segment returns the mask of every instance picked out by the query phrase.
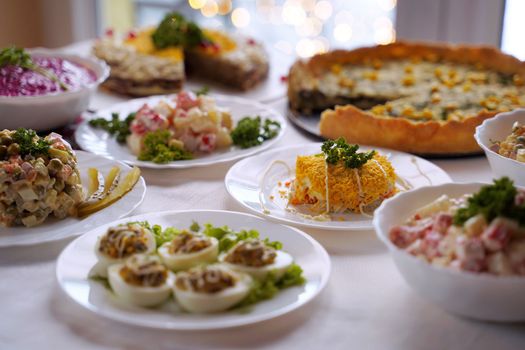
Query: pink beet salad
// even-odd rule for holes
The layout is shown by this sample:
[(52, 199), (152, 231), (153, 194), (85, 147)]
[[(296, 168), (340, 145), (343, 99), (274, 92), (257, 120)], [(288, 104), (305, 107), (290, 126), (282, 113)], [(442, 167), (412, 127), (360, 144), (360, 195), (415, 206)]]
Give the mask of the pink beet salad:
[(0, 96), (31, 96), (52, 94), (64, 91), (74, 91), (95, 81), (96, 79), (96, 74), (88, 68), (58, 57), (45, 57), (36, 55), (31, 57), (33, 64), (45, 70), (44, 74), (38, 69), (32, 69), (16, 64), (12, 64), (0, 65)]

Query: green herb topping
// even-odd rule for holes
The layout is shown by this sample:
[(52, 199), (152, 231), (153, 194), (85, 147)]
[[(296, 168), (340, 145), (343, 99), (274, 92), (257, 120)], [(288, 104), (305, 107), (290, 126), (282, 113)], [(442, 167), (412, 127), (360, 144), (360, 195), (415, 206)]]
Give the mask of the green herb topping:
[(349, 145), (343, 138), (339, 138), (336, 140), (328, 140), (324, 142), (321, 148), (326, 157), (326, 162), (330, 164), (336, 164), (339, 162), (343, 162), (346, 167), (354, 169), (362, 167), (365, 164), (372, 159), (376, 152), (374, 150), (367, 152), (357, 152), (359, 149), (359, 145)]
[(50, 143), (43, 138), (39, 137), (34, 130), (29, 129), (19, 128), (11, 136), (13, 143), (18, 144), (19, 149), (19, 153), (21, 156), (30, 155), (35, 156), (48, 155), (50, 146)]
[(210, 88), (207, 86), (205, 85), (203, 86), (197, 90), (194, 91), (194, 92), (197, 96), (206, 95), (210, 92)]
[(183, 149), (178, 145), (171, 142), (172, 133), (168, 130), (164, 130), (160, 129), (159, 130), (147, 133), (144, 138), (144, 148), (137, 158), (142, 161), (151, 161), (155, 163), (164, 164), (172, 161), (192, 159), (193, 157), (191, 153)]
[(269, 119), (265, 119), (263, 124), (260, 115), (253, 118), (246, 116), (238, 122), (236, 128), (231, 133), (233, 144), (238, 146), (243, 149), (248, 148), (262, 144), (265, 141), (273, 138), (277, 136), (281, 128), (280, 123)]
[(185, 48), (191, 48), (201, 44), (211, 44), (211, 41), (205, 36), (203, 32), (197, 24), (191, 21), (186, 20), (186, 18), (179, 13), (175, 12), (167, 14), (152, 35), (153, 42), (156, 48), (161, 49), (173, 46), (182, 46)]
[(49, 79), (58, 84), (62, 90), (67, 91), (69, 87), (61, 81), (54, 73), (39, 66), (33, 62), (31, 56), (23, 49), (12, 46), (14, 47), (4, 48), (0, 53), (0, 67), (11, 65), (18, 66), (25, 69), (31, 70)]
[(131, 133), (129, 128), (131, 123), (135, 118), (136, 113), (130, 113), (124, 120), (120, 120), (118, 113), (112, 113), (112, 117), (110, 121), (104, 118), (96, 118), (89, 121), (89, 125), (90, 125), (96, 128), (100, 128), (115, 136), (117, 141), (121, 143), (125, 142), (127, 136)]
[(516, 201), (518, 191), (511, 180), (507, 176), (496, 180), (495, 179), (493, 184), (482, 187), (479, 192), (470, 197), (467, 202), (467, 207), (459, 208), (454, 217), (454, 225), (462, 225), (470, 218), (478, 214), (482, 214), (488, 223), (497, 217), (504, 217), (515, 220), (519, 223), (520, 226), (525, 226), (525, 201)]

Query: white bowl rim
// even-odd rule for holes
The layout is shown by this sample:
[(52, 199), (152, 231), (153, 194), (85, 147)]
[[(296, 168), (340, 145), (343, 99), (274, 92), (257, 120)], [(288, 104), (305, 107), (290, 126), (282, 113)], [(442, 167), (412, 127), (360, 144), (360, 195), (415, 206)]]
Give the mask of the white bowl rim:
[(77, 63), (83, 63), (87, 62), (91, 65), (96, 66), (100, 73), (91, 68), (90, 68), (95, 74), (97, 78), (93, 81), (86, 84), (75, 90), (61, 91), (41, 95), (27, 96), (0, 96), (0, 103), (19, 102), (33, 100), (40, 100), (52, 98), (59, 96), (69, 96), (80, 93), (98, 86), (108, 78), (110, 73), (110, 68), (104, 61), (92, 56), (82, 56), (45, 48), (34, 48), (30, 49), (27, 49), (28, 52), (50, 57), (59, 57)]
[(480, 147), (487, 153), (506, 160), (524, 167), (525, 163), (503, 156), (493, 150), (482, 142), (481, 138), (481, 134), (485, 132), (485, 130), (491, 127), (491, 124), (497, 123), (499, 120), (515, 118), (515, 115), (519, 114), (523, 114), (525, 118), (525, 108), (519, 108), (512, 111), (499, 113), (494, 116), (494, 117), (484, 120), (482, 124), (481, 124), (476, 127), (474, 137)]
[[(492, 184), (484, 182), (453, 182), (434, 186), (425, 186), (409, 191), (401, 193), (384, 201), (374, 213), (373, 224), (376, 236), (388, 247), (389, 251), (394, 251), (403, 253), (416, 264), (435, 270), (436, 272), (445, 273), (455, 276), (468, 278), (479, 281), (488, 281), (493, 282), (504, 281), (504, 283), (525, 283), (525, 276), (514, 275), (510, 276), (500, 276), (488, 273), (477, 273), (466, 271), (453, 269), (453, 268), (434, 265), (406, 252), (405, 250), (398, 247), (389, 239), (387, 232), (381, 232), (379, 222), (383, 208), (397, 201), (402, 201), (405, 196), (431, 189), (437, 189), (449, 187), (483, 186)], [(443, 194), (447, 194), (446, 191), (439, 191)], [(403, 223), (396, 223), (398, 225)], [(522, 188), (524, 187), (516, 186)]]

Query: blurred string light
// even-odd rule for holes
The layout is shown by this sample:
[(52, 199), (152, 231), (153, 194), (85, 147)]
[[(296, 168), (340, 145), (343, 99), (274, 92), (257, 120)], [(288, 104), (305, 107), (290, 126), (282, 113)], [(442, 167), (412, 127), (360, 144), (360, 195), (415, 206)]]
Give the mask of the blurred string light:
[(207, 0), (205, 4), (200, 10), (203, 16), (208, 17), (213, 17), (217, 15), (219, 10), (219, 6), (215, 0)]
[[(285, 24), (293, 27), (296, 33), (301, 38), (295, 43), (280, 38), (273, 46), (280, 51), (291, 55), (295, 52), (300, 57), (310, 57), (318, 53), (326, 52), (330, 47), (330, 40), (324, 35), (326, 22), (332, 23), (329, 37), (337, 43), (346, 44), (353, 42), (367, 42), (368, 38), (373, 37), (374, 42), (378, 44), (385, 44), (395, 41), (396, 34), (393, 23), (388, 17), (397, 5), (397, 0), (368, 0), (364, 6), (375, 9), (378, 14), (382, 14), (372, 23), (362, 21), (362, 16), (345, 9), (346, 2), (341, 1), (337, 2), (329, 0), (255, 0), (255, 13), (251, 13), (247, 8), (237, 5), (235, 0), (188, 0), (189, 6), (209, 18), (228, 15), (231, 22), (236, 28), (244, 28), (250, 25), (253, 15), (257, 16), (260, 22), (272, 25), (281, 25)], [(337, 9), (333, 8), (336, 3)]]
[(240, 28), (247, 27), (250, 23), (251, 17), (249, 12), (246, 8), (238, 7), (232, 11), (231, 18), (231, 20), (234, 26)]

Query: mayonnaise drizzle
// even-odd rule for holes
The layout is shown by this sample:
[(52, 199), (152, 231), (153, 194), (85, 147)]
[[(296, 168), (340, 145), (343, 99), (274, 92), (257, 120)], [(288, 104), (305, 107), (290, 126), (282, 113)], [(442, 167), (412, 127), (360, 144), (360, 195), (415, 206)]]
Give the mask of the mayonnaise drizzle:
[(431, 179), (424, 173), (423, 172), (420, 167), (417, 161), (417, 158), (413, 156), (411, 158), (411, 162), (414, 164), (418, 171), (422, 176), (426, 178), (430, 185), (434, 184), (433, 183)]
[(263, 188), (266, 181), (265, 181), (268, 174), (273, 167), (274, 165), (279, 164), (283, 165), (288, 171), (288, 177), (291, 177), (292, 173), (292, 171), (289, 165), (285, 162), (281, 160), (273, 160), (268, 166), (264, 172), (259, 185), (259, 190), (258, 197), (261, 208), (264, 214), (270, 214), (270, 210), (269, 210), (264, 206), (263, 199)]
[(329, 183), (328, 170), (329, 172), (328, 166), (327, 157), (325, 154), (325, 188), (326, 206), (326, 210), (325, 214), (329, 214), (330, 210), (329, 190)]

